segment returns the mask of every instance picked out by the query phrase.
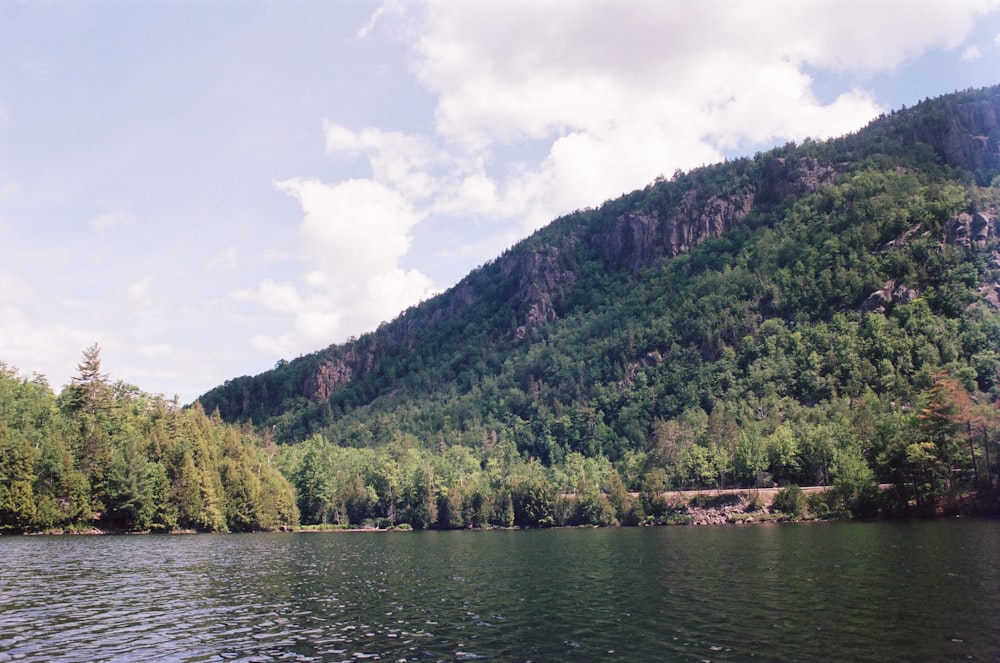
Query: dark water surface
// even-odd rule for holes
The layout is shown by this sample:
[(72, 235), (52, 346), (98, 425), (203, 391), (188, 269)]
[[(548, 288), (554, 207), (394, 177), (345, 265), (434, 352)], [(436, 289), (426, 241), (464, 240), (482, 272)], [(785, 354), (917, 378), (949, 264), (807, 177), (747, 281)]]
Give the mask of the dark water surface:
[(0, 660), (347, 661), (525, 660), (544, 661), (901, 661), (1000, 660), (1000, 521), (954, 520), (905, 524), (863, 523), (523, 531), (0, 538)]

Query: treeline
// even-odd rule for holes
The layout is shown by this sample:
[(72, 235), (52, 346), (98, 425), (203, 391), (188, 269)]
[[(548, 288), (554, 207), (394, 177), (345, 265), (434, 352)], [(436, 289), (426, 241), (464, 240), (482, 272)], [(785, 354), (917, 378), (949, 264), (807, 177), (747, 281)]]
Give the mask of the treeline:
[[(657, 420), (646, 447), (624, 451), (616, 460), (571, 450), (548, 464), (519, 448), (516, 429), (499, 427), (470, 445), (441, 431), (432, 439), (421, 439), (396, 429), (384, 445), (355, 446), (317, 434), (301, 443), (277, 446), (248, 429), (225, 424), (196, 405), (184, 409), (123, 383), (111, 384), (101, 375), (96, 347), (88, 350), (78, 376), (57, 398), (42, 379), (26, 379), (4, 366), (0, 372), (0, 532), (65, 531), (247, 531), (292, 528), (300, 525), (429, 529), (657, 524), (683, 521), (684, 506), (664, 498), (667, 490), (820, 484), (832, 489), (807, 501), (801, 493), (787, 492), (792, 505), (778, 507), (801, 516), (808, 510), (821, 517), (871, 517), (996, 509), (997, 504), (1000, 415), (983, 393), (970, 393), (960, 380), (941, 372), (908, 404), (895, 404), (870, 393), (858, 399), (838, 398), (808, 408), (788, 397), (706, 411), (693, 407), (672, 420)], [(879, 490), (880, 482), (894, 485), (890, 491)]]
[[(671, 421), (657, 421), (647, 449), (628, 450), (614, 463), (601, 454), (589, 457), (573, 450), (549, 465), (520, 450), (510, 430), (489, 434), (476, 445), (448, 444), (440, 436), (436, 446), (397, 431), (387, 444), (360, 448), (340, 445), (318, 435), (300, 443), (281, 447), (281, 467), (295, 487), (303, 524), (386, 527), (404, 524), (416, 528), (536, 527), (570, 525), (628, 525), (673, 522), (678, 506), (664, 498), (664, 491), (805, 484), (829, 485), (832, 490), (812, 498), (808, 509), (820, 517), (864, 517), (930, 515), (943, 512), (989, 512), (997, 508), (1000, 419), (993, 403), (977, 403), (958, 379), (941, 374), (933, 376), (931, 386), (906, 405), (889, 403), (872, 394), (856, 400), (845, 398), (807, 408), (789, 399), (771, 401), (755, 409), (717, 409), (710, 415), (696, 408)], [(886, 482), (894, 486), (886, 492), (878, 487)]]
[(85, 531), (96, 528), (107, 531), (240, 531), (277, 529), (298, 524), (294, 491), (273, 462), (278, 447), (268, 445), (250, 429), (225, 424), (217, 417), (208, 417), (199, 406), (183, 409), (159, 396), (153, 396), (123, 382), (112, 383), (101, 371), (98, 346), (88, 348), (73, 380), (57, 397), (42, 377), (27, 379), (0, 362), (0, 532)]

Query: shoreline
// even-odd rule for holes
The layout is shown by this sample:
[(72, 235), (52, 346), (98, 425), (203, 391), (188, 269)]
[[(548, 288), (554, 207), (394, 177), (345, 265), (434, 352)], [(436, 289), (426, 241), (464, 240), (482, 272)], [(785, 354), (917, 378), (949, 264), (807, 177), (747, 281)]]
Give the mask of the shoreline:
[[(426, 531), (481, 531), (504, 530), (571, 529), (617, 527), (657, 527), (766, 524), (796, 522), (865, 522), (873, 520), (890, 521), (897, 520), (914, 521), (961, 517), (997, 518), (996, 511), (962, 508), (951, 510), (940, 509), (934, 513), (868, 518), (840, 514), (818, 515), (813, 513), (793, 514), (772, 510), (775, 497), (788, 487), (768, 487), (667, 491), (658, 494), (665, 500), (666, 510), (659, 516), (650, 516), (643, 522), (625, 525), (553, 525), (538, 527), (502, 526), (451, 528), (426, 528)], [(246, 532), (204, 532), (188, 529), (164, 531), (125, 531), (105, 530), (95, 527), (79, 530), (65, 529), (33, 532), (18, 532), (0, 533), (0, 537), (5, 536), (92, 536), (137, 535), (174, 536), (178, 535), (278, 533), (299, 534), (328, 533), (387, 533), (424, 531), (403, 523), (399, 525), (385, 528), (360, 525), (310, 525), (284, 526), (278, 529)], [(809, 486), (799, 488), (807, 496), (823, 493), (832, 490), (832, 486)], [(893, 484), (880, 484), (879, 490), (884, 491), (894, 488)], [(639, 493), (629, 493), (634, 498), (639, 498)], [(560, 496), (572, 498), (573, 493)]]

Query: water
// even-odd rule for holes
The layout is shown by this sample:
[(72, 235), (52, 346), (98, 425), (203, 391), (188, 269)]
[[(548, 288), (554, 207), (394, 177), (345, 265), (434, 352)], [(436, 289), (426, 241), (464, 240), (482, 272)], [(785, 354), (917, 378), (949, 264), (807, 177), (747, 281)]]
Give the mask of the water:
[(863, 523), (525, 531), (0, 538), (0, 660), (113, 661), (435, 661), (439, 660), (560, 661), (898, 661), (1000, 660), (1000, 521), (961, 520), (907, 524)]

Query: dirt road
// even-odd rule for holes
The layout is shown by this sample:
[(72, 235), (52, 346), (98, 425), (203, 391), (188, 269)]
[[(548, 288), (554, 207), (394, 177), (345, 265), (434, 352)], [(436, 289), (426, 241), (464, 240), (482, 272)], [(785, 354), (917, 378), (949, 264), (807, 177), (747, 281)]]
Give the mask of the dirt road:
[[(776, 494), (781, 491), (784, 487), (774, 487), (770, 488), (751, 488), (717, 489), (674, 491), (667, 491), (662, 494), (670, 501), (687, 501), (696, 495), (715, 496), (730, 494), (736, 494), (759, 495), (764, 505), (769, 506), (773, 501)], [(804, 493), (808, 494), (824, 492), (832, 488), (829, 486), (810, 486), (801, 488)], [(633, 494), (638, 496), (638, 492)]]

